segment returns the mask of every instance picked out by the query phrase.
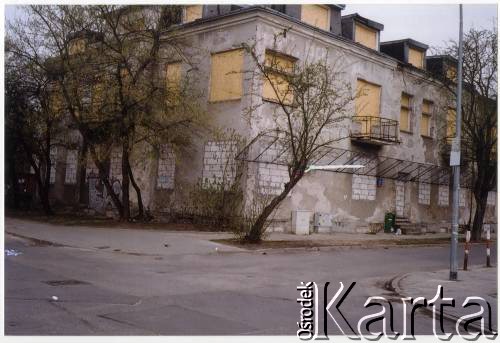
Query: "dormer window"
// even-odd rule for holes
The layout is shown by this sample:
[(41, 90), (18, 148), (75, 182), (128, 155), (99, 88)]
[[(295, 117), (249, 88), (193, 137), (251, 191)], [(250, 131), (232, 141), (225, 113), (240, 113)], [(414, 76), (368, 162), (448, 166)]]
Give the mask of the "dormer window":
[(362, 24), (356, 22), (355, 29), (354, 38), (355, 42), (359, 43), (372, 49), (378, 50), (378, 32)]
[(410, 47), (408, 50), (408, 63), (412, 64), (415, 67), (423, 69), (424, 68), (425, 52), (425, 51), (415, 49)]
[(86, 40), (83, 38), (74, 38), (69, 44), (69, 54), (72, 55), (78, 54), (84, 52), (86, 48)]
[(346, 16), (342, 16), (341, 20), (342, 32), (343, 36), (355, 42), (374, 50), (379, 50), (380, 32), (384, 27), (383, 25), (354, 13)]
[(326, 31), (330, 31), (330, 10), (327, 6), (323, 5), (301, 5), (301, 20), (306, 23), (319, 28)]
[(188, 23), (202, 18), (203, 14), (203, 5), (189, 5), (184, 7), (183, 16), (183, 23)]

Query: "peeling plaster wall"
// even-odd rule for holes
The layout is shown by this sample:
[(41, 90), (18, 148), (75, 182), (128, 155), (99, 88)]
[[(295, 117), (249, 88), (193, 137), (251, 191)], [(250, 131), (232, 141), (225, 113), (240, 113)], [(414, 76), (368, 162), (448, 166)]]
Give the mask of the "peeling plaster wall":
[[(337, 147), (418, 162), (441, 163), (437, 137), (446, 119), (446, 112), (441, 110), (447, 106), (448, 102), (439, 86), (420, 77), (418, 73), (401, 70), (395, 61), (370, 53), (366, 49), (333, 39), (320, 33), (266, 13), (254, 13), (235, 18), (225, 18), (217, 21), (192, 25), (181, 32), (178, 38), (184, 45), (193, 66), (183, 65), (182, 72), (194, 77), (201, 93), (200, 101), (205, 107), (211, 126), (233, 129), (248, 141), (261, 131), (275, 126), (277, 105), (263, 101), (261, 96), (262, 80), (248, 72), (255, 69), (252, 59), (247, 53), (244, 57), (244, 71), (242, 79), (244, 94), (242, 99), (212, 103), (208, 101), (211, 63), (210, 54), (240, 47), (242, 43), (255, 44), (256, 51), (262, 55), (266, 49), (273, 48), (297, 58), (299, 64), (307, 58), (312, 61), (324, 58), (333, 66), (343, 71), (344, 80), (355, 90), (358, 77), (381, 86), (381, 117), (399, 120), (401, 92), (412, 95), (410, 122), (412, 133), (400, 133), (401, 144), (372, 147), (356, 144), (347, 138), (339, 141)], [(335, 224), (333, 231), (365, 231), (373, 224), (382, 223), (385, 212), (396, 210), (396, 189), (404, 189), (403, 208), (407, 217), (413, 222), (446, 225), (451, 215), (450, 208), (444, 201), (444, 190), (436, 185), (431, 185), (428, 194), (430, 205), (418, 203), (418, 183), (399, 183), (386, 179), (379, 186), (371, 180), (344, 173), (313, 171), (304, 177), (280, 205), (274, 216), (276, 227), (284, 231), (290, 231), (291, 211), (300, 209), (334, 214)], [(137, 180), (143, 191), (144, 205), (157, 213), (167, 212), (186, 198), (190, 188), (202, 178), (205, 164), (204, 156), (206, 143), (214, 139), (206, 134), (194, 137), (191, 145), (175, 152), (174, 187), (158, 187), (159, 154), (150, 147), (138, 146), (133, 153), (133, 167)], [(244, 189), (249, 204), (262, 186), (271, 186), (275, 192), (286, 180), (284, 169), (276, 166), (270, 167), (251, 162), (245, 169)], [(423, 99), (434, 101), (434, 109), (431, 124), (434, 139), (420, 136), (419, 131), (421, 109)], [(348, 137), (350, 127), (347, 119), (337, 127), (326, 132), (332, 138)], [(286, 28), (288, 29), (285, 39), (275, 48), (272, 43), (274, 35)], [(182, 58), (173, 51), (161, 51), (166, 61), (178, 61)], [(490, 205), (487, 210), (488, 220), (495, 221), (495, 205)], [(469, 211), (466, 207), (461, 207), (461, 220), (466, 221)], [(366, 195), (361, 187), (360, 179), (366, 180)], [(57, 170), (56, 177), (64, 178), (64, 171)], [(246, 112), (249, 107), (255, 108), (251, 116)], [(348, 110), (354, 115), (354, 101)], [(135, 202), (135, 192), (131, 189), (131, 199)]]

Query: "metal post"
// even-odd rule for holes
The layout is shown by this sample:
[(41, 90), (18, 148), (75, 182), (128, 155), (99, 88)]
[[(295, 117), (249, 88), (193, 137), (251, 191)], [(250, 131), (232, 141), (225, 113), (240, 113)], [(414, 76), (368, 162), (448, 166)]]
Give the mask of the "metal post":
[(453, 193), (451, 235), (450, 260), (450, 280), (457, 280), (457, 274), (458, 266), (457, 257), (458, 235), (459, 207), (459, 196), (460, 174), (460, 154), (461, 132), (461, 119), (462, 113), (461, 109), (462, 95), (462, 71), (463, 49), (463, 12), (462, 5), (459, 5), (459, 12), (460, 16), (459, 23), (459, 40), (458, 65), (457, 72), (458, 76), (457, 83), (456, 106), (456, 131), (452, 146), (450, 158), (450, 166), (452, 167), (453, 177)]
[(466, 271), (468, 266), (468, 260), (470, 248), (470, 242), (471, 232), (472, 231), (468, 230), (466, 232), (466, 239), (464, 253), (464, 261), (463, 270)]
[(491, 267), (490, 254), (490, 228), (488, 225), (486, 232), (486, 265), (487, 267)]

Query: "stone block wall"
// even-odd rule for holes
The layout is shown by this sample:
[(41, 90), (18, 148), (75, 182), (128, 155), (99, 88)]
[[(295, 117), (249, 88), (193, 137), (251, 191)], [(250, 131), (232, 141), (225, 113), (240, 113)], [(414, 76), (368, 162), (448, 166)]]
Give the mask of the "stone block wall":
[(368, 176), (352, 174), (352, 200), (365, 200), (374, 201), (376, 198), (376, 187), (377, 181), (376, 177), (372, 176)]

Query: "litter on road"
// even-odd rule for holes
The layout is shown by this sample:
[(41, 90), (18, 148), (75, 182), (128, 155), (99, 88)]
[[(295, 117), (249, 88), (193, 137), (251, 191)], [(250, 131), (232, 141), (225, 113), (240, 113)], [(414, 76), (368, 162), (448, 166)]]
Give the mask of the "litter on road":
[(20, 252), (14, 249), (6, 249), (5, 252), (6, 256), (17, 256), (22, 254), (22, 252)]

